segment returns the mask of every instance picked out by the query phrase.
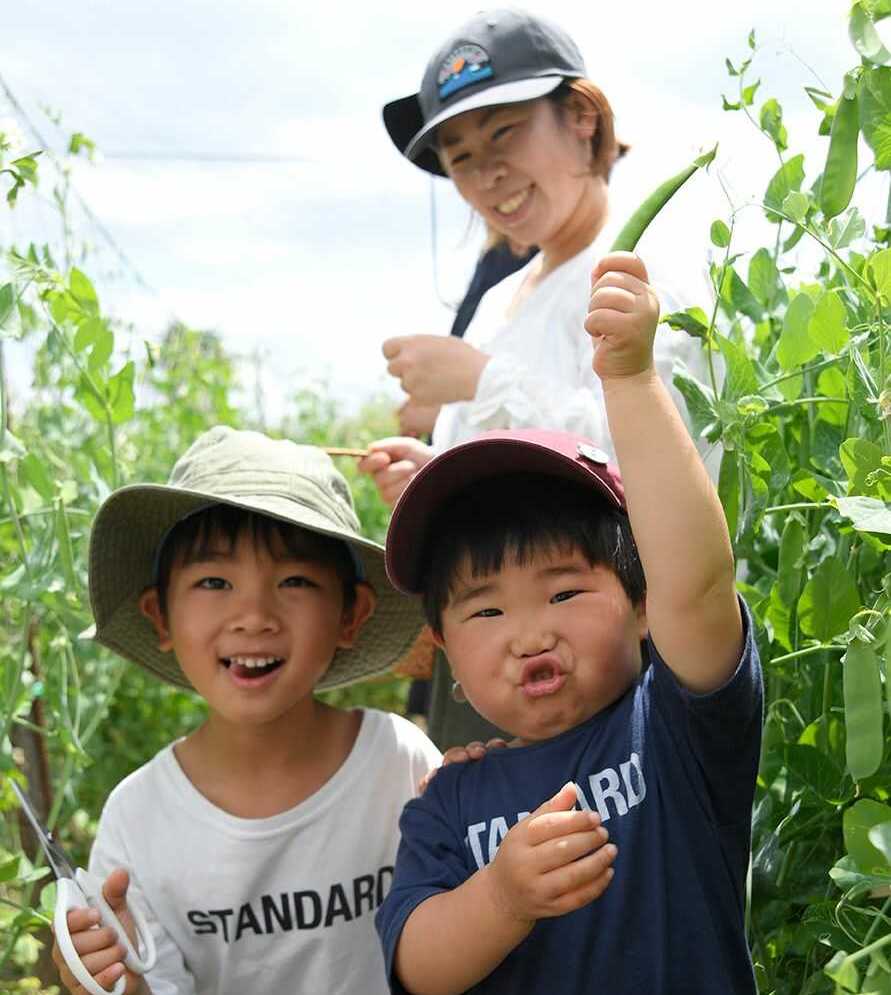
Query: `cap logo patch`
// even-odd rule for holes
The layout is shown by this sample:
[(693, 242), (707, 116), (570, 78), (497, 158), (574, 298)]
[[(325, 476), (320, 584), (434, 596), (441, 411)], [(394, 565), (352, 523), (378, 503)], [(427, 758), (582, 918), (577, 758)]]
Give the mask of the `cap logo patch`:
[(488, 53), (479, 45), (466, 43), (453, 50), (441, 64), (437, 77), (440, 100), (445, 100), (448, 96), (465, 87), (494, 76)]

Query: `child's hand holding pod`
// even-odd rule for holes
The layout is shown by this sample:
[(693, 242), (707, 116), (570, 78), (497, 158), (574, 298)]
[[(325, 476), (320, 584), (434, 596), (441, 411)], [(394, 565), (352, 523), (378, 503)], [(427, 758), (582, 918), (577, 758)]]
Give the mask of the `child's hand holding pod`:
[(603, 257), (592, 272), (592, 287), (585, 326), (595, 343), (593, 369), (603, 381), (637, 375), (653, 368), (653, 343), (659, 315), (659, 304), (655, 293), (649, 285), (646, 267), (638, 256), (628, 252), (614, 252)]

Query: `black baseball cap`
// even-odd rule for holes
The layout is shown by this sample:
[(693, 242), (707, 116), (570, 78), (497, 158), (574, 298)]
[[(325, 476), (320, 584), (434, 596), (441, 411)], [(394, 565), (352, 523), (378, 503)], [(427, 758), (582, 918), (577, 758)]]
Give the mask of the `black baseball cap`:
[(584, 61), (575, 43), (562, 29), (550, 22), (519, 10), (499, 9), (480, 13), (452, 34), (428, 61), (419, 93), (387, 103), (383, 110), (384, 123), (392, 140), (401, 153), (421, 168), (438, 175), (445, 175), (432, 144), (437, 126), (456, 115), (478, 108), (535, 99), (551, 92), (565, 79), (581, 78), (586, 75)]
[(567, 479), (592, 489), (612, 507), (622, 512), (626, 511), (624, 487), (617, 467), (609, 462), (609, 456), (588, 439), (572, 433), (540, 429), (491, 430), (441, 452), (418, 471), (400, 497), (393, 511), (386, 539), (386, 571), (393, 586), (407, 595), (422, 593), (423, 562), (429, 533), (438, 512), (455, 494), (488, 477), (519, 473), (532, 473)]

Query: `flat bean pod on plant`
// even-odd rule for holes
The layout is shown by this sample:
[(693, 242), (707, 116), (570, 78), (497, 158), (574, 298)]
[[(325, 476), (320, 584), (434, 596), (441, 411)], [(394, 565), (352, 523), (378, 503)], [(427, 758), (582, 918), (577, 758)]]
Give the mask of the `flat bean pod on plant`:
[(846, 209), (852, 197), (855, 186), (857, 173), (857, 148), (859, 133), (859, 103), (857, 91), (850, 99), (841, 93), (832, 125), (830, 143), (820, 189), (820, 209), (826, 219), (834, 217)]
[(633, 251), (647, 227), (681, 187), (699, 168), (706, 167), (712, 162), (716, 154), (717, 145), (711, 151), (698, 157), (686, 168), (664, 182), (646, 198), (623, 227), (612, 244), (611, 251)]
[(881, 679), (879, 675), (879, 661), (874, 647), (859, 639), (853, 639), (849, 645), (843, 659), (843, 688), (845, 708), (846, 740), (846, 755), (848, 768), (853, 778), (859, 781), (874, 774), (881, 764), (883, 753), (883, 712)]

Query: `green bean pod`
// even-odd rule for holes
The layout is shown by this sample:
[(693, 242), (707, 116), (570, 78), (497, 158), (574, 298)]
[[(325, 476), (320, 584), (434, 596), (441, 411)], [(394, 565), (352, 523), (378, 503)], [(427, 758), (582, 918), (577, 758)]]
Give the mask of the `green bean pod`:
[(859, 99), (856, 91), (850, 100), (842, 94), (839, 99), (831, 130), (830, 143), (820, 189), (819, 206), (826, 220), (843, 212), (850, 202), (856, 184), (859, 128)]
[(846, 751), (847, 766), (854, 779), (859, 781), (874, 774), (881, 764), (883, 753), (883, 710), (881, 681), (878, 668), (878, 659), (874, 647), (856, 639), (849, 644), (844, 657), (843, 684), (845, 709)]
[(622, 228), (612, 245), (611, 251), (633, 251), (647, 227), (678, 190), (698, 169), (709, 165), (716, 155), (717, 145), (711, 151), (698, 157), (687, 167), (663, 183), (646, 198)]

